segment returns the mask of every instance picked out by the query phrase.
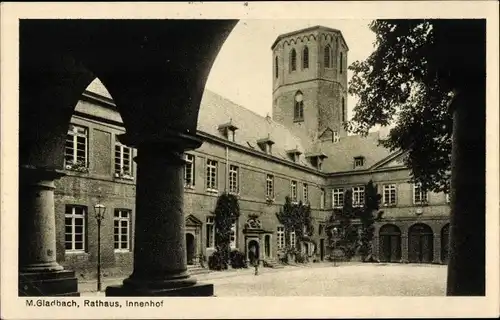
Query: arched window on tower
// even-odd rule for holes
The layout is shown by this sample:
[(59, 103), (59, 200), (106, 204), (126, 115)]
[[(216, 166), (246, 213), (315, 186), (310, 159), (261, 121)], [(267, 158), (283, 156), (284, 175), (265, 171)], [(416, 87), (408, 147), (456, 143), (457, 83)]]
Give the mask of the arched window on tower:
[(302, 68), (305, 69), (309, 68), (309, 51), (307, 46), (305, 46), (303, 50), (303, 61)]
[(295, 94), (294, 105), (294, 121), (303, 121), (304, 119), (303, 95), (301, 91), (299, 91)]
[(340, 68), (340, 73), (343, 73), (343, 54), (344, 53), (340, 52), (340, 66), (339, 70)]
[(296, 69), (296, 63), (297, 57), (296, 50), (294, 49), (292, 49), (290, 55), (290, 67), (291, 71), (295, 71)]
[(345, 100), (346, 99), (342, 98), (342, 121), (345, 122), (346, 122), (346, 109)]
[(331, 68), (331, 49), (329, 45), (327, 45), (324, 49), (324, 67), (327, 68)]
[(278, 58), (276, 55), (275, 60), (275, 77), (278, 78), (279, 74), (279, 67), (278, 62)]

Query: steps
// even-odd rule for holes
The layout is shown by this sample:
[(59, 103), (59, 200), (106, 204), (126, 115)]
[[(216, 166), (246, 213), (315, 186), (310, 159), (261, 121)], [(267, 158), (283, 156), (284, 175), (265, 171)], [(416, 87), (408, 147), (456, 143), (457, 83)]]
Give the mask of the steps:
[(190, 275), (196, 275), (209, 273), (211, 271), (207, 268), (204, 268), (199, 265), (189, 265), (188, 264), (187, 269)]
[(265, 259), (267, 260), (262, 260), (263, 266), (264, 267), (268, 268), (272, 268), (276, 269), (279, 268), (283, 268), (285, 267), (281, 264), (272, 259)]

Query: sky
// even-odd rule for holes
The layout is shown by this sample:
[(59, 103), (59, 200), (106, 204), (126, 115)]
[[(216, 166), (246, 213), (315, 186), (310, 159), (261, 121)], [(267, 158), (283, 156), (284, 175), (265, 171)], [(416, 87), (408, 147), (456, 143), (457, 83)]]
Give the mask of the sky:
[[(365, 60), (373, 51), (374, 47), (375, 35), (368, 27), (371, 20), (301, 20), (277, 19), (273, 20), (240, 20), (228, 37), (214, 63), (207, 81), (206, 88), (217, 93), (234, 102), (263, 116), (272, 115), (272, 53), (271, 46), (279, 35), (300, 29), (318, 25), (337, 29), (341, 31), (349, 47), (348, 60), (349, 64), (357, 60)], [(356, 102), (355, 97), (348, 96), (348, 118), (352, 117), (352, 109)], [(348, 79), (352, 77), (352, 72), (348, 71)]]

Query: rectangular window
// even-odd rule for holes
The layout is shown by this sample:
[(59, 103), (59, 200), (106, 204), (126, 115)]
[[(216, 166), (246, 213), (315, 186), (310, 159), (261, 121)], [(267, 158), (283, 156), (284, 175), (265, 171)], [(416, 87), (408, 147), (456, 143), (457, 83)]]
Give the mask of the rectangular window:
[(355, 157), (354, 160), (354, 167), (362, 167), (364, 164), (364, 158), (362, 157)]
[(306, 205), (308, 202), (308, 184), (304, 183), (303, 186), (303, 201)]
[(277, 243), (278, 249), (283, 249), (285, 246), (284, 227), (282, 226), (278, 226), (277, 229)]
[(238, 174), (239, 170), (238, 166), (230, 165), (229, 170), (229, 192), (231, 193), (238, 194), (239, 192), (239, 178)]
[(188, 187), (193, 187), (195, 184), (195, 156), (190, 154), (185, 154), (184, 157), (186, 164), (185, 162), (184, 174), (185, 186)]
[(395, 184), (389, 184), (383, 186), (383, 204), (388, 206), (391, 205), (395, 205), (396, 203), (396, 195), (397, 193)]
[(115, 251), (130, 251), (130, 244), (131, 238), (130, 240), (131, 230), (130, 226), (131, 216), (131, 210), (125, 209), (115, 209), (114, 214), (114, 247)]
[(212, 216), (206, 218), (206, 247), (209, 248), (213, 248), (215, 247), (214, 242), (215, 244), (215, 234), (214, 217)]
[(353, 190), (353, 194), (352, 203), (353, 207), (362, 207), (364, 204), (364, 186), (360, 186), (356, 187), (353, 187), (352, 192)]
[(132, 172), (132, 149), (119, 143), (115, 143), (115, 154), (114, 163), (115, 173), (115, 177), (126, 179), (133, 179)]
[(208, 191), (215, 191), (215, 193), (218, 189), (217, 184), (217, 165), (218, 165), (217, 161), (208, 159), (207, 161), (206, 178), (206, 187)]
[(65, 209), (65, 252), (85, 252), (86, 244), (86, 215), (87, 209), (85, 206), (81, 206), (67, 205)]
[(274, 199), (274, 176), (269, 174), (268, 174), (266, 178), (266, 195), (267, 199)]
[(297, 181), (293, 180), (291, 182), (291, 201), (293, 202), (297, 202)]
[(320, 209), (324, 209), (325, 207), (325, 189), (321, 188), (320, 193)]
[(291, 248), (295, 248), (296, 246), (296, 235), (295, 231), (291, 231), (289, 235), (290, 235), (290, 246)]
[(80, 126), (70, 124), (66, 139), (65, 148), (65, 168), (71, 170), (82, 171), (87, 172), (88, 164), (88, 132), (87, 128)]
[(333, 134), (333, 142), (335, 143), (339, 142), (339, 135), (337, 131), (334, 131)]
[(230, 247), (231, 249), (235, 249), (237, 246), (237, 231), (236, 222), (233, 222), (231, 226), (230, 243)]
[(342, 208), (344, 203), (344, 189), (340, 188), (336, 188), (332, 190), (332, 204), (333, 208)]
[(422, 189), (420, 184), (414, 184), (413, 193), (414, 204), (422, 204), (427, 203), (428, 198), (427, 196), (427, 192), (426, 192)]

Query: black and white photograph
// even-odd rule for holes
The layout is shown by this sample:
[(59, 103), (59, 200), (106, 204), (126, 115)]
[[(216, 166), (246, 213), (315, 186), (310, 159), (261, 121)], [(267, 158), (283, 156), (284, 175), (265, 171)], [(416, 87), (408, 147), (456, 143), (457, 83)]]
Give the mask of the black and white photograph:
[(458, 317), (499, 316), (499, 266), (498, 3), (487, 1), (424, 1), (425, 11), (413, 2), (329, 2), (130, 3), (2, 4), (1, 248), (2, 252), (2, 319), (117, 318), (126, 317), (175, 318), (337, 317), (341, 316)]

